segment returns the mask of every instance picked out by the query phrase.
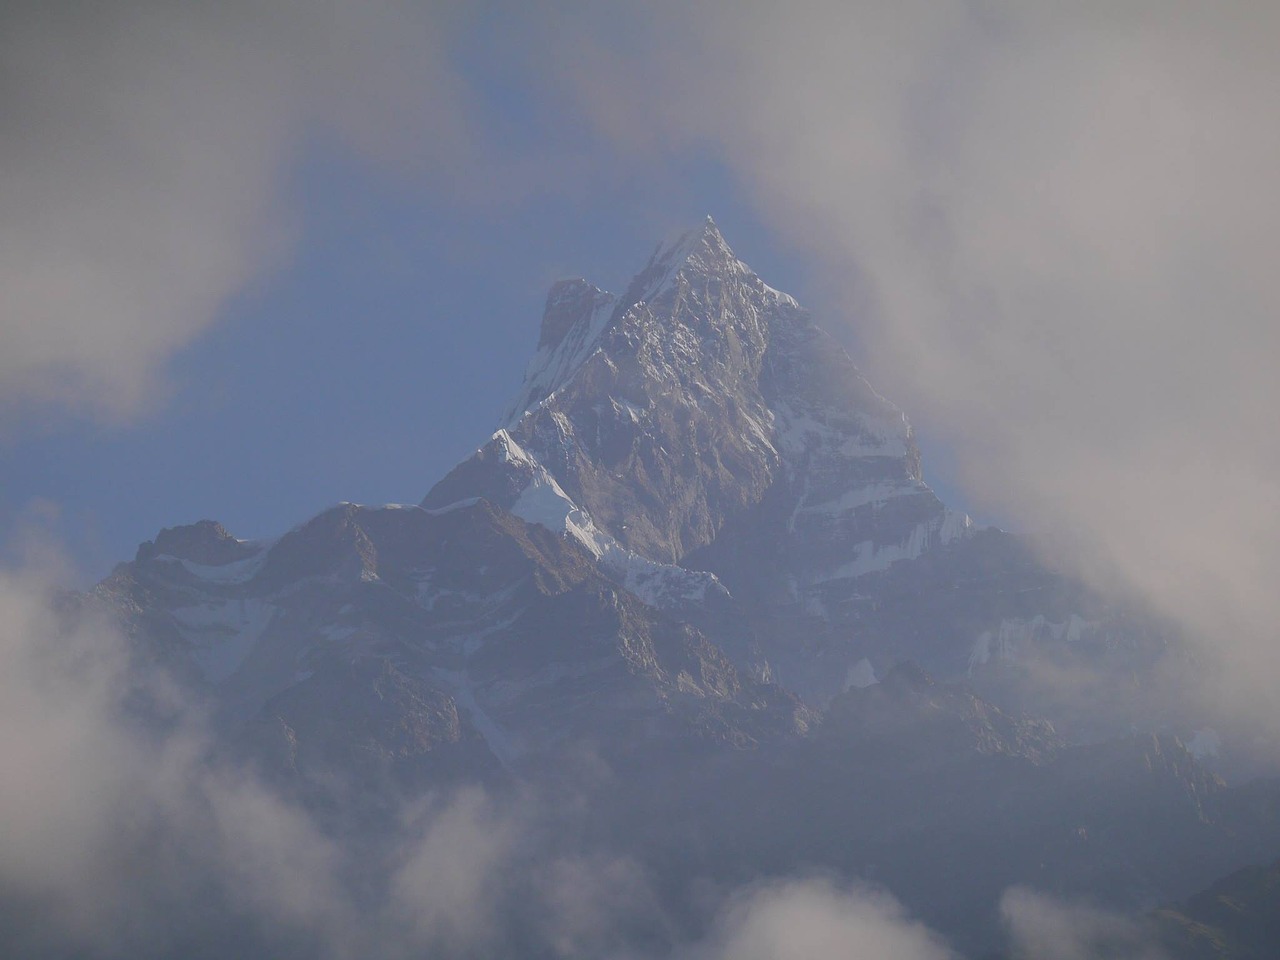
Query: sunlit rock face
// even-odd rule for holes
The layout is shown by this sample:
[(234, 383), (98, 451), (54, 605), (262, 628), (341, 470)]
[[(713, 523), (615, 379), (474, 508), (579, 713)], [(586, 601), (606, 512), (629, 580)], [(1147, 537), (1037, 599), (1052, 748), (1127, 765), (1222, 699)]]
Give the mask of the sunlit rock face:
[[(590, 539), (598, 552), (708, 571), (752, 612), (752, 636), (735, 651), (743, 662), (820, 696), (837, 692), (855, 649), (845, 641), (861, 613), (859, 580), (970, 534), (969, 519), (946, 509), (922, 479), (919, 453), (905, 414), (870, 387), (842, 348), (789, 296), (770, 287), (734, 254), (709, 218), (705, 224), (661, 245), (619, 298), (579, 280), (559, 282), (549, 293), (538, 348), (503, 425), (489, 442), (432, 489), (422, 504), (435, 509), (477, 494), (489, 497), (521, 516)], [(814, 664), (815, 650), (842, 664)]]
[(482, 771), (495, 764), (516, 769), (527, 756), (588, 740), (606, 752), (626, 749), (653, 737), (688, 737), (742, 745), (804, 729), (806, 712), (794, 695), (738, 673), (720, 649), (696, 628), (642, 601), (599, 572), (597, 559), (583, 544), (478, 499), (442, 510), (344, 504), (323, 513), (272, 543), (242, 544), (246, 556), (218, 566), (197, 565), (169, 554), (153, 554), (120, 568), (97, 592), (124, 609), (146, 610), (149, 630), (194, 664), (232, 726), (253, 719), (276, 743), (278, 757), (312, 766), (335, 755), (413, 768), (423, 755), (447, 747), (453, 767)]

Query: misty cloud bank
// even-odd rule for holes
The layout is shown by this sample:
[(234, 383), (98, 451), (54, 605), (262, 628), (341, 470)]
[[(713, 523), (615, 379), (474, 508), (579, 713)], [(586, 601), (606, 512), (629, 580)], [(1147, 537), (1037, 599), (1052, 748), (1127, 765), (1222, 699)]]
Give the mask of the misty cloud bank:
[(229, 298), (285, 260), (295, 232), (286, 193), (290, 163), (306, 137), (328, 139), (392, 169), (458, 169), (470, 147), (462, 85), (446, 62), (447, 18), (434, 3), (313, 4), (288, 0), (254, 4), (179, 5), (143, 1), (105, 5), (13, 2), (0, 13), (0, 60), (7, 76), (0, 97), (0, 276), (7, 297), (0, 325), (0, 414), (57, 407), (110, 420), (138, 416), (154, 406), (167, 359), (212, 324)]
[[(211, 957), (265, 950), (273, 956), (370, 957), (532, 955), (565, 958), (757, 960), (891, 956), (900, 960), (945, 960), (956, 955), (942, 939), (908, 915), (887, 892), (818, 878), (776, 879), (729, 891), (707, 886), (704, 923), (692, 931), (667, 915), (643, 867), (606, 851), (556, 844), (543, 826), (546, 800), (526, 796), (503, 799), (473, 788), (401, 803), (382, 833), (347, 829), (292, 799), (248, 765), (214, 748), (209, 719), (182, 688), (159, 670), (130, 663), (129, 643), (106, 617), (51, 590), (47, 579), (29, 569), (0, 573), (0, 765), (11, 774), (0, 780), (0, 881), (8, 943), (28, 955)], [(1150, 958), (1143, 929), (1126, 920), (1018, 888), (1008, 892), (1001, 904), (1014, 954), (1073, 960), (1118, 944)]]
[(586, 28), (569, 44), (562, 81), (624, 152), (652, 157), (694, 148), (710, 149), (738, 176), (779, 229), (827, 266), (839, 299), (867, 346), (874, 379), (949, 437), (970, 495), (1035, 532), (1045, 555), (1107, 590), (1135, 594), (1194, 633), (1205, 655), (1201, 694), (1216, 707), (1280, 733), (1280, 709), (1272, 680), (1280, 671), (1280, 600), (1271, 581), (1280, 561), (1280, 445), (1273, 418), (1280, 403), (1280, 288), (1274, 279), (1274, 225), (1280, 217), (1280, 129), (1274, 119), (1280, 74), (1269, 40), (1280, 27), (1275, 5), (960, 3), (746, 5), (713, 3), (662, 5), (621, 31)]
[[(624, 934), (644, 930), (649, 940), (675, 937), (639, 865), (601, 853), (555, 850), (539, 830), (540, 800), (502, 801), (475, 788), (403, 803), (381, 837), (337, 828), (214, 746), (209, 719), (163, 671), (130, 662), (129, 644), (109, 619), (53, 591), (45, 578), (29, 569), (0, 573), (0, 766), (10, 773), (0, 781), (0, 881), (8, 943), (30, 955), (125, 956), (215, 956), (264, 948), (276, 956), (366, 957), (479, 956), (525, 948), (553, 957), (642, 957)], [(840, 890), (824, 882), (798, 880), (729, 894), (706, 940), (669, 947), (688, 960), (810, 957), (816, 948), (833, 957), (875, 954), (935, 960), (948, 955), (939, 942), (883, 893)]]
[(1157, 944), (1154, 932), (1139, 921), (1115, 915), (1085, 904), (1067, 902), (1021, 887), (1008, 889), (1001, 900), (1000, 911), (1009, 934), (1010, 948), (1014, 957), (1041, 960), (1091, 960), (1102, 957), (1114, 957), (1129, 960), (1163, 960), (1165, 954)]

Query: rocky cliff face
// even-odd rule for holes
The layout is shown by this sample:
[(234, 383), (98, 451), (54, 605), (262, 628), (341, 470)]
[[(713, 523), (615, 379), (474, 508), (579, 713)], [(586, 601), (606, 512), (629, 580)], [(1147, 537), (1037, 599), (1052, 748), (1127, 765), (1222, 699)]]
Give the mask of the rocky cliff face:
[(770, 669), (807, 693), (830, 695), (845, 673), (833, 664), (811, 667), (815, 648), (843, 662), (851, 653), (832, 638), (847, 637), (858, 619), (859, 579), (969, 535), (969, 518), (948, 511), (922, 480), (919, 453), (904, 413), (873, 390), (846, 354), (791, 297), (770, 287), (735, 256), (712, 221), (659, 248), (619, 298), (579, 280), (556, 284), (548, 299), (539, 347), (504, 424), (485, 446), (436, 485), (422, 502), (431, 509), (481, 494), (517, 514), (648, 561), (710, 572), (766, 624), (741, 651), (742, 666)]
[[(1137, 629), (1078, 586), (1042, 568), (1011, 536), (992, 530), (976, 533), (967, 517), (946, 509), (922, 479), (920, 456), (906, 415), (872, 388), (844, 352), (791, 297), (772, 288), (736, 257), (711, 219), (658, 248), (620, 296), (578, 279), (558, 282), (548, 296), (535, 356), (499, 430), (412, 508), (335, 507), (271, 543), (242, 543), (213, 521), (163, 531), (102, 588), (215, 688), (228, 716), (250, 713), (333, 657), (429, 655), (431, 680), (464, 700), (473, 695), (472, 670), (518, 671), (528, 645), (584, 675), (596, 669), (590, 648), (568, 653), (569, 618), (534, 620), (534, 607), (588, 605), (576, 614), (591, 623), (598, 609), (623, 610), (605, 627), (632, 676), (645, 674), (650, 662), (624, 636), (640, 621), (686, 624), (702, 663), (754, 683), (779, 684), (816, 706), (910, 658), (942, 678), (967, 677), (1003, 703), (1029, 704), (1019, 671), (1043, 657), (1104, 648), (1113, 672), (1131, 670), (1161, 653), (1167, 638)], [(514, 688), (548, 681), (507, 676), (501, 702), (520, 700)], [(590, 584), (572, 604), (554, 583)], [(554, 641), (528, 639), (535, 629), (558, 631)], [(734, 686), (711, 682), (711, 699)]]
[[(382, 728), (391, 755), (474, 738), (503, 765), (518, 765), (525, 755), (586, 738), (623, 750), (632, 738), (699, 736), (741, 744), (802, 730), (806, 712), (794, 696), (740, 674), (700, 631), (635, 598), (599, 572), (593, 555), (580, 543), (494, 507), (483, 499), (437, 512), (411, 506), (371, 509), (349, 504), (333, 508), (270, 544), (241, 544), (227, 563), (205, 564), (160, 551), (160, 544), (199, 538), (209, 525), (167, 532), (98, 588), (99, 595), (126, 609), (147, 609), (151, 633), (165, 637), (169, 650), (192, 661), (231, 724), (264, 719), (288, 739), (308, 727), (307, 715), (329, 712), (347, 688), (353, 701), (368, 701), (368, 685), (389, 712)], [(385, 664), (393, 671), (375, 682), (351, 665)], [(369, 712), (348, 703), (352, 717)], [(339, 735), (330, 715), (324, 729)]]

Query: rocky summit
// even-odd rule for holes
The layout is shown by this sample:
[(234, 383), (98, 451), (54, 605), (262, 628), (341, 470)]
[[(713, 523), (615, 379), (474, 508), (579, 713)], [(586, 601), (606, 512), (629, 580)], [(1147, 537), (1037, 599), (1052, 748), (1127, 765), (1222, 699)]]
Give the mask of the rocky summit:
[[(538, 348), (502, 426), (484, 446), (431, 489), (421, 505), (434, 509), (479, 495), (520, 516), (586, 543), (615, 578), (658, 606), (670, 607), (723, 586), (764, 629), (754, 632), (741, 663), (819, 697), (836, 693), (845, 673), (871, 650), (839, 666), (814, 663), (815, 651), (846, 661), (854, 647), (832, 641), (851, 636), (863, 601), (862, 579), (970, 535), (972, 522), (945, 507), (922, 479), (920, 454), (905, 414), (871, 387), (841, 347), (789, 296), (770, 287), (733, 253), (712, 220), (658, 248), (621, 297), (578, 280), (557, 283), (548, 297)], [(674, 565), (699, 574), (658, 573), (655, 564)]]

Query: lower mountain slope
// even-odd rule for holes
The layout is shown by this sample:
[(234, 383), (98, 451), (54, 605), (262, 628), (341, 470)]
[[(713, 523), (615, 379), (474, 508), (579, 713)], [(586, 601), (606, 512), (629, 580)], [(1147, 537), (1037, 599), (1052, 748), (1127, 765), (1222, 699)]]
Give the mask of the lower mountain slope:
[(253, 722), (277, 739), (287, 763), (337, 752), (354, 763), (371, 753), (416, 755), (475, 741), (505, 765), (518, 765), (524, 755), (590, 740), (615, 750), (648, 737), (705, 737), (743, 746), (803, 729), (807, 712), (791, 694), (739, 673), (701, 631), (641, 601), (598, 572), (592, 556), (582, 545), (479, 500), (434, 512), (414, 507), (371, 509), (349, 504), (329, 510), (270, 544), (248, 545), (223, 564), (206, 564), (208, 543), (225, 539), (213, 523), (163, 533), (98, 588), (97, 595), (115, 605), (209, 693), (232, 730)]
[(1160, 910), (1155, 915), (1166, 950), (1177, 960), (1273, 960), (1280, 945), (1280, 860), (1265, 866), (1249, 866), (1222, 878), (1176, 907)]
[(1280, 851), (1280, 790), (1270, 789), (1268, 804), (1242, 803), (1240, 793), (1211, 774), (1174, 738), (1137, 736), (1086, 746), (1067, 746), (1046, 721), (1006, 713), (962, 686), (935, 682), (916, 666), (905, 664), (890, 670), (882, 681), (838, 696), (810, 735), (751, 754), (728, 753), (684, 767), (659, 759), (624, 778), (591, 806), (606, 823), (598, 833), (631, 838), (622, 849), (643, 851), (675, 905), (695, 896), (697, 883), (741, 884), (753, 877), (831, 873), (885, 886), (913, 912), (970, 956), (999, 950), (1005, 936), (997, 906), (1004, 890), (1018, 885), (1132, 914), (1183, 897), (1262, 850)]

